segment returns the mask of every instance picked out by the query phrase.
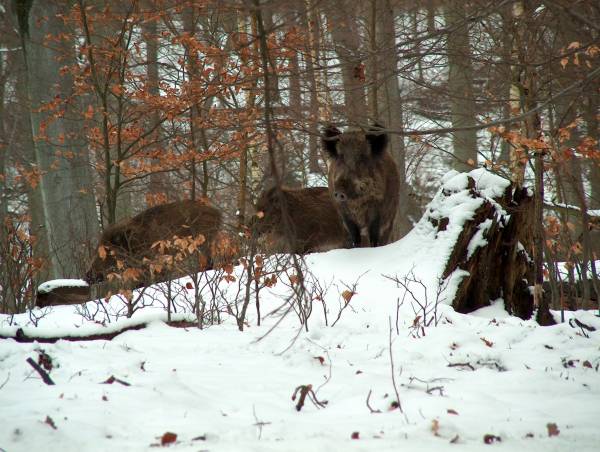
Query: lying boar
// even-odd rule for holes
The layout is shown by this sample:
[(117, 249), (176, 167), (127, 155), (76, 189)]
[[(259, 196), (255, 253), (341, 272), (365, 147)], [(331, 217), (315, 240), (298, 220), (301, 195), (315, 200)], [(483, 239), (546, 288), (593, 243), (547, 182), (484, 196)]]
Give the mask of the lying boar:
[(287, 229), (283, 216), (283, 211), (280, 198), (275, 187), (263, 192), (258, 201), (256, 207), (258, 213), (255, 227), (258, 234), (263, 240), (268, 251), (273, 252), (302, 254), (328, 250), (349, 246), (349, 238), (343, 226), (341, 219), (337, 214), (327, 188), (321, 187), (298, 189), (282, 188), (282, 194), (289, 220)]
[(379, 131), (380, 126), (376, 125), (368, 131), (349, 131), (342, 133), (333, 126), (325, 128), (322, 138), (322, 145), (329, 159), (328, 164), (329, 189), (337, 210), (341, 216), (344, 224), (350, 235), (353, 246), (379, 246), (391, 243), (395, 217), (399, 201), (399, 174), (394, 160), (387, 149), (388, 135)]
[(151, 247), (155, 242), (167, 240), (171, 240), (174, 236), (183, 237), (197, 237), (201, 234), (205, 239), (199, 247), (201, 257), (197, 267), (206, 267), (212, 266), (211, 251), (211, 243), (220, 231), (222, 224), (222, 216), (220, 211), (202, 201), (184, 200), (152, 207), (129, 219), (125, 220), (108, 227), (100, 237), (98, 245), (98, 253), (93, 260), (86, 275), (86, 280), (91, 283), (104, 281), (109, 273), (121, 271), (117, 268), (117, 261), (121, 261), (125, 267), (143, 269), (142, 282), (153, 282), (146, 265), (148, 259), (155, 259), (162, 251), (157, 247)]

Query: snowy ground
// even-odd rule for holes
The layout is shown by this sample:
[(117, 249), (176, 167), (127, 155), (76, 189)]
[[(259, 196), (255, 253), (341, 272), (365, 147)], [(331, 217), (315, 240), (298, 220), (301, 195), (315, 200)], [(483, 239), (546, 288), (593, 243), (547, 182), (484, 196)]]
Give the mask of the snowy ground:
[[(29, 316), (0, 317), (0, 334), (13, 334), (19, 325), (28, 334), (48, 336), (105, 332), (122, 324), (156, 319), (146, 328), (121, 334), (111, 341), (59, 342), (52, 344), (23, 343), (0, 339), (0, 451), (136, 451), (158, 446), (165, 431), (178, 434), (172, 450), (249, 451), (446, 451), (504, 450), (509, 451), (598, 451), (600, 446), (600, 320), (594, 313), (581, 311), (571, 314), (595, 332), (567, 322), (549, 328), (508, 316), (500, 301), (471, 315), (456, 314), (447, 304), (455, 288), (452, 281), (440, 295), (437, 310), (438, 325), (413, 329), (418, 305), (385, 275), (401, 277), (411, 272), (427, 287), (429, 308), (433, 307), (438, 277), (462, 223), (471, 209), (466, 196), (441, 212), (451, 218), (447, 231), (437, 234), (425, 220), (400, 242), (377, 249), (339, 250), (307, 257), (307, 266), (321, 281), (333, 283), (325, 297), (329, 326), (325, 326), (322, 306), (317, 302), (308, 323), (308, 332), (299, 331), (298, 317), (292, 312), (282, 320), (279, 315), (266, 316), (258, 328), (252, 306), (245, 332), (239, 332), (233, 319), (224, 315), (224, 323), (201, 330), (169, 327), (159, 320), (165, 315), (157, 308), (145, 308), (129, 320), (122, 319), (105, 326), (83, 320), (73, 307), (48, 308), (36, 327)], [(46, 385), (25, 359), (37, 359), (42, 348), (55, 365), (49, 373), (56, 385)], [(299, 412), (290, 397), (298, 386), (312, 384), (318, 400), (329, 402), (321, 409), (308, 400)], [(267, 313), (281, 304), (282, 283), (261, 294), (262, 313)], [(331, 326), (344, 304), (342, 292), (358, 280), (355, 292), (336, 325)], [(421, 304), (426, 301), (422, 286), (410, 285)], [(461, 185), (448, 177), (446, 186), (461, 196)], [(391, 407), (398, 392), (402, 410)], [(111, 375), (119, 380), (104, 385)]]

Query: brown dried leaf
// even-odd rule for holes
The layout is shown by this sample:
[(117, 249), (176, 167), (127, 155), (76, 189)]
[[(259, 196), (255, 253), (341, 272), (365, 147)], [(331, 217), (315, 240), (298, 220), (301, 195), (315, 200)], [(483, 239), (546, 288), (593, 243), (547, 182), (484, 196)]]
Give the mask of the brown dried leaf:
[(450, 414), (454, 415), (458, 415), (458, 412), (453, 409), (447, 409), (447, 413)]
[(439, 436), (439, 431), (440, 427), (439, 422), (437, 419), (433, 419), (432, 422), (431, 426), (431, 430), (434, 435), (435, 436)]
[(344, 290), (341, 295), (344, 300), (345, 300), (346, 304), (349, 303), (352, 298), (356, 293), (349, 290)]
[(490, 341), (483, 337), (479, 338), (484, 342), (487, 347), (493, 347), (494, 343), (491, 341)]
[(492, 444), (495, 442), (501, 442), (501, 438), (497, 436), (490, 434), (486, 434), (485, 436), (484, 434), (483, 440), (485, 444)]
[(171, 432), (167, 432), (162, 435), (161, 440), (161, 445), (164, 446), (174, 443), (177, 439), (177, 434)]
[(547, 424), (548, 436), (550, 437), (554, 436), (558, 436), (560, 434), (560, 430), (558, 428), (556, 423), (549, 423)]

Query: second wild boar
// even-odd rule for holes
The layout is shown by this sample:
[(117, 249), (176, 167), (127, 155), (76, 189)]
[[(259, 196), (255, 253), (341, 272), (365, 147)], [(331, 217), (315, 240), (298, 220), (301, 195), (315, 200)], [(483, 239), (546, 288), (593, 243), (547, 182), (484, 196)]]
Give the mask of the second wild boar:
[[(321, 252), (333, 249), (347, 247), (349, 243), (349, 238), (339, 217), (326, 187), (319, 187), (296, 189), (282, 187), (281, 192), (281, 199), (277, 191), (276, 186), (262, 193), (256, 205), (257, 215), (255, 226), (257, 232), (268, 252), (304, 254), (314, 252)], [(285, 212), (288, 216), (288, 222), (284, 221)], [(282, 200), (285, 204), (285, 209), (282, 208)]]

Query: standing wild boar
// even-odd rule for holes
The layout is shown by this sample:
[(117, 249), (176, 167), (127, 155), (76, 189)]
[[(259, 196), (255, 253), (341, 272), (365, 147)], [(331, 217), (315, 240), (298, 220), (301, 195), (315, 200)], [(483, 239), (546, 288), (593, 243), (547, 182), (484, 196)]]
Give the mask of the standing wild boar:
[[(147, 273), (146, 262), (155, 258), (160, 252), (157, 247), (151, 248), (155, 242), (169, 240), (175, 236), (180, 237), (197, 237), (201, 234), (205, 239), (199, 248), (206, 265), (211, 266), (211, 244), (214, 238), (220, 230), (222, 225), (222, 216), (220, 211), (202, 201), (184, 200), (152, 207), (131, 218), (107, 227), (101, 236), (98, 244), (99, 252), (92, 261), (86, 276), (86, 280), (91, 283), (104, 281), (109, 273), (118, 272), (117, 261), (121, 261), (124, 267), (132, 267), (142, 269)], [(149, 274), (143, 274), (142, 279), (150, 283)]]
[(263, 240), (268, 251), (273, 252), (302, 254), (323, 251), (349, 246), (349, 238), (336, 211), (328, 191), (327, 187), (319, 187), (298, 189), (282, 188), (282, 195), (289, 217), (288, 228), (284, 222), (281, 201), (275, 186), (261, 194), (256, 206), (258, 214), (254, 225), (258, 234)]
[(329, 158), (328, 167), (329, 189), (335, 205), (351, 237), (353, 246), (379, 246), (391, 243), (395, 216), (399, 201), (399, 176), (395, 162), (387, 149), (388, 135), (380, 131), (381, 126), (375, 125), (367, 131), (348, 131), (342, 134), (335, 126), (330, 126), (323, 131), (322, 144)]

